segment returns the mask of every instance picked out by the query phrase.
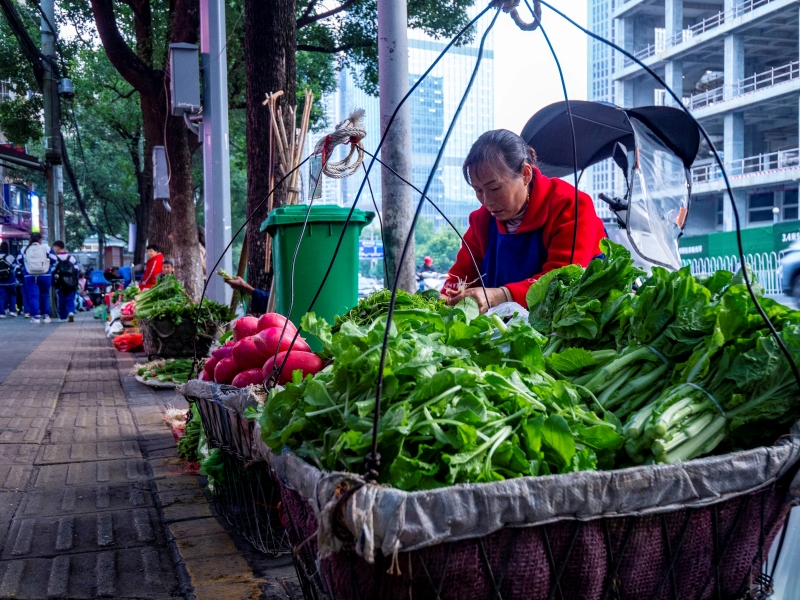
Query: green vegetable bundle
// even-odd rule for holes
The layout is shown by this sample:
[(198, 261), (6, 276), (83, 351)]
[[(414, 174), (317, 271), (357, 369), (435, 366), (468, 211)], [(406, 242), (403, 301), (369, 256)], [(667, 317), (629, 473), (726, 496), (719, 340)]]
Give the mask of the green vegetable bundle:
[[(546, 340), (522, 320), (506, 325), (499, 319), (478, 315), (477, 305), (470, 301), (454, 308), (396, 310), (391, 328), (382, 396), (378, 448), (383, 466), (380, 481), (408, 490), (434, 488), (458, 483), (502, 480), (508, 477), (567, 472), (613, 466), (616, 451), (622, 447), (621, 423), (610, 413), (599, 416), (567, 381), (558, 381), (546, 373), (540, 347)], [(320, 340), (335, 361), (315, 377), (297, 378), (282, 391), (272, 393), (261, 416), (262, 436), (274, 451), (288, 445), (301, 457), (323, 469), (361, 472), (365, 456), (371, 447), (375, 389), (386, 320), (384, 316), (363, 327), (347, 321), (332, 335), (330, 326), (309, 313), (302, 326)]]
[(189, 378), (193, 363), (192, 359), (168, 359), (143, 363), (137, 370), (137, 374), (145, 380), (154, 379), (163, 382), (185, 383)]
[(140, 290), (136, 285), (131, 285), (123, 290), (122, 297), (124, 302), (129, 302), (135, 298), (140, 292)]
[(186, 423), (184, 436), (179, 439), (177, 446), (177, 451), (179, 456), (184, 459), (191, 462), (198, 462), (201, 458), (198, 452), (198, 448), (202, 435), (202, 424), (199, 412), (195, 406), (192, 410), (192, 419)]
[[(360, 326), (371, 324), (377, 318), (388, 313), (391, 300), (391, 290), (385, 289), (373, 293), (360, 300), (356, 306), (344, 315), (336, 318), (332, 329), (333, 333), (337, 332), (343, 323), (348, 321)], [(424, 309), (430, 308), (435, 310), (436, 306), (441, 304), (438, 292), (425, 292), (413, 294), (398, 289), (395, 301), (395, 310), (415, 308)]]
[(230, 321), (234, 316), (227, 306), (206, 299), (200, 304), (194, 303), (181, 284), (172, 274), (165, 277), (155, 286), (138, 294), (136, 298), (136, 306), (135, 313), (137, 318), (150, 321), (157, 320), (171, 320), (177, 325), (184, 319), (198, 322), (199, 329), (207, 329)]

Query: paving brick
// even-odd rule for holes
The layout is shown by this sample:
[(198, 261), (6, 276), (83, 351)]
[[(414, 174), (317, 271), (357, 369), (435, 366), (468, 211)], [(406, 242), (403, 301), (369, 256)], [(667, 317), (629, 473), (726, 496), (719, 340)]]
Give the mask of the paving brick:
[(34, 467), (29, 465), (9, 464), (0, 464), (0, 491), (20, 491), (25, 489), (33, 473)]
[(42, 445), (35, 463), (38, 464), (77, 462), (85, 462), (95, 460), (107, 460), (137, 457), (141, 458), (142, 454), (137, 442), (132, 440), (124, 441), (107, 441), (95, 443), (53, 444)]
[(59, 403), (59, 408), (55, 413), (52, 424), (52, 428), (80, 428), (93, 429), (97, 427), (120, 426), (133, 426), (134, 424), (130, 409), (119, 407), (93, 406), (81, 407), (62, 407)]
[(159, 499), (163, 507), (164, 520), (168, 523), (175, 521), (208, 517), (212, 516), (209, 503), (198, 486), (194, 490), (188, 489), (180, 490), (173, 492), (159, 493)]
[(254, 582), (243, 583), (241, 582), (226, 583), (215, 585), (208, 585), (196, 586), (192, 592), (197, 600), (257, 600), (263, 597), (262, 591), (258, 585)]
[(13, 464), (32, 464), (40, 447), (33, 444), (0, 444), (0, 464), (6, 465)]
[(104, 597), (123, 599), (159, 599), (173, 598), (179, 591), (168, 552), (151, 546), (120, 550), (110, 550), (99, 553), (68, 554), (49, 559), (38, 558), (8, 561), (0, 561), (0, 597), (35, 600), (49, 598), (65, 598), (78, 599)]
[(155, 458), (148, 461), (155, 477), (157, 478), (181, 476), (186, 474), (186, 467), (184, 461), (176, 456), (165, 458)]
[(80, 463), (45, 465), (39, 467), (34, 482), (34, 488), (96, 485), (148, 480), (144, 460), (132, 458), (131, 459), (102, 461)]
[(239, 554), (234, 554), (219, 557), (201, 558), (185, 561), (185, 565), (195, 588), (213, 585), (236, 583), (249, 583), (253, 581), (252, 571), (244, 558)]
[(156, 512), (154, 508), (138, 508), (132, 510), (99, 512), (47, 517), (20, 517), (13, 520), (7, 540), (0, 557), (5, 560), (29, 557), (54, 557), (60, 554), (91, 552), (105, 549), (126, 548), (165, 543)]
[(67, 443), (98, 442), (118, 440), (136, 440), (139, 436), (135, 427), (132, 423), (128, 425), (118, 426), (102, 426), (83, 428), (54, 428), (50, 429), (50, 443)]
[(11, 522), (23, 497), (23, 493), (5, 492), (0, 492), (0, 548), (4, 548), (6, 544), (6, 540)]
[(19, 517), (54, 516), (67, 514), (90, 513), (108, 510), (136, 509), (151, 507), (153, 503), (149, 485), (142, 483), (137, 484), (105, 485), (82, 487), (71, 487), (58, 490), (46, 489), (27, 493), (18, 511)]

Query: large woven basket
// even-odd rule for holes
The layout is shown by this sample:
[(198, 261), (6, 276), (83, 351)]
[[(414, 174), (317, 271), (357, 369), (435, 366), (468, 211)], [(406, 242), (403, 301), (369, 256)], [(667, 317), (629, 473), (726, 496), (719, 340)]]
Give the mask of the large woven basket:
[(197, 337), (197, 357), (206, 357), (214, 340), (214, 331), (210, 329), (206, 331), (196, 331), (194, 323), (187, 319), (183, 319), (177, 326), (172, 320), (151, 320), (139, 319), (140, 330), (143, 335), (143, 343), (144, 349), (148, 356), (157, 356), (163, 358), (191, 358), (195, 356), (195, 337)]
[(707, 599), (740, 600), (757, 584), (763, 560), (792, 503), (787, 497), (788, 477), (769, 488), (703, 508), (678, 510), (651, 516), (596, 519), (592, 521), (564, 521), (533, 527), (508, 527), (484, 537), (440, 544), (388, 558), (379, 554), (372, 565), (356, 554), (351, 544), (327, 558), (318, 559), (316, 541), (317, 521), (306, 499), (286, 485), (281, 487), (282, 505), (307, 598), (349, 599), (480, 600), (493, 598), (534, 600), (621, 599), (628, 600)]

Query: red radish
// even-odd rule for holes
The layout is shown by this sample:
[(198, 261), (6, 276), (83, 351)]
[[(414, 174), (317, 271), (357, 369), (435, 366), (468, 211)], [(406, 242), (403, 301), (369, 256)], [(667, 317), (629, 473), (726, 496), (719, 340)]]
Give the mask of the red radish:
[(212, 356), (206, 360), (205, 364), (203, 368), (203, 371), (207, 372), (213, 381), (213, 375), (215, 366), (219, 362), (218, 359)]
[[(288, 350), (295, 333), (287, 330), (281, 339), (282, 327), (272, 327), (259, 332), (254, 338), (257, 351), (266, 359), (275, 355), (276, 349), (281, 352)], [(302, 338), (298, 336), (294, 343), (292, 350), (296, 351), (310, 352), (311, 348)]]
[(277, 313), (264, 313), (258, 320), (258, 332), (271, 328), (278, 327), (282, 329), (286, 323), (286, 331), (293, 333), (297, 331), (296, 326), (284, 316)]
[(233, 357), (228, 357), (219, 361), (214, 370), (214, 379), (217, 383), (226, 384), (230, 384), (233, 379), (241, 370), (237, 365)]
[(233, 328), (234, 336), (233, 335), (234, 342), (238, 342), (246, 337), (254, 335), (258, 332), (258, 318), (251, 316), (244, 316), (235, 321)]
[[(315, 353), (292, 350), (280, 375), (277, 383), (282, 385), (292, 380), (292, 373), (296, 370), (301, 370), (304, 376), (317, 373), (323, 368), (323, 362)], [(262, 371), (263, 379), (267, 379), (272, 373), (274, 363), (279, 367), (283, 362), (287, 352), (279, 352), (278, 357), (271, 357), (264, 365)]]
[(250, 336), (243, 339), (236, 343), (233, 349), (233, 358), (241, 371), (253, 368), (258, 368), (262, 367), (265, 359), (259, 352), (254, 341), (254, 337)]
[(243, 388), (249, 385), (261, 385), (263, 382), (263, 378), (261, 373), (261, 369), (253, 368), (244, 371), (238, 374), (232, 381), (232, 385), (239, 388)]
[(213, 381), (213, 378), (207, 371), (203, 370), (200, 374), (198, 378), (199, 380), (204, 381)]
[(230, 342), (212, 352), (212, 357), (218, 361), (228, 357), (232, 356), (232, 352), (234, 344), (234, 342)]

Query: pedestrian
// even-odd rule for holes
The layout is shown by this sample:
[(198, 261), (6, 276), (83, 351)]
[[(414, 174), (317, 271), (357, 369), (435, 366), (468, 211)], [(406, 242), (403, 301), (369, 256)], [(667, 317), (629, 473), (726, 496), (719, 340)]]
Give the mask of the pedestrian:
[(17, 260), (22, 263), (26, 290), (28, 294), (32, 323), (38, 324), (42, 321), (46, 324), (50, 323), (50, 292), (52, 281), (52, 268), (58, 260), (50, 247), (42, 243), (42, 235), (38, 232), (30, 233), (30, 242), (26, 249), (18, 255)]
[(248, 308), (248, 312), (252, 314), (262, 314), (267, 312), (267, 307), (269, 299), (269, 293), (263, 290), (254, 287), (249, 284), (240, 276), (236, 276), (224, 280), (232, 289), (251, 296), (250, 302)]
[(16, 297), (15, 258), (9, 252), (9, 244), (4, 241), (0, 243), (0, 319), (5, 319), (7, 314), (13, 317), (17, 317), (16, 306)]
[(58, 261), (53, 272), (53, 284), (56, 289), (58, 301), (58, 311), (60, 322), (74, 322), (75, 302), (76, 293), (78, 289), (80, 269), (76, 258), (67, 252), (63, 241), (56, 241), (53, 245), (53, 249)]
[(22, 307), (22, 312), (27, 320), (30, 316), (30, 305), (27, 290), (25, 286), (23, 268), (19, 261), (16, 261), (15, 275), (19, 298), (17, 304)]
[(159, 248), (156, 244), (151, 244), (146, 247), (147, 262), (145, 268), (145, 272), (139, 287), (143, 290), (153, 287), (156, 283), (156, 278), (162, 271), (164, 257)]
[(161, 282), (166, 276), (174, 275), (174, 264), (173, 260), (169, 259), (164, 259), (162, 266), (162, 272), (157, 277), (157, 282)]

